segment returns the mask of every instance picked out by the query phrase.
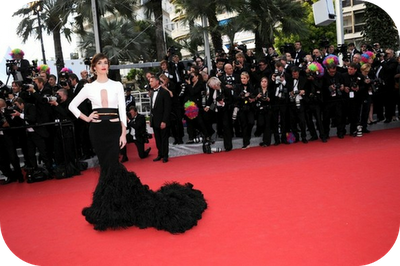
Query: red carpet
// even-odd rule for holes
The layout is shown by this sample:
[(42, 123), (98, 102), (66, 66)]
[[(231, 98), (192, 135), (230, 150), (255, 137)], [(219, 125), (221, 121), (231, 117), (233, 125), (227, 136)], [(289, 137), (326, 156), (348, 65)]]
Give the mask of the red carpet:
[(332, 137), (328, 143), (314, 142), (275, 146), (265, 148), (257, 147), (245, 150), (171, 158), (169, 163), (152, 162), (155, 150), (149, 159), (139, 160), (134, 146), (128, 147), (130, 160), (126, 165), (128, 169), (135, 171), (144, 183), (155, 189), (167, 181), (190, 182), (204, 193), (209, 205), (197, 227), (180, 236), (153, 229), (128, 228), (124, 230), (97, 232), (84, 219), (80, 212), (83, 207), (88, 205), (98, 177), (97, 169), (90, 169), (71, 179), (53, 180), (31, 184), (19, 184), (15, 183), (0, 187), (0, 220), (3, 237), (12, 252), (26, 262), (38, 265), (213, 265), (364, 265), (374, 262), (386, 254), (393, 245), (398, 234), (400, 221), (400, 172), (399, 161), (400, 141), (398, 128), (373, 132), (360, 138), (346, 137), (342, 140)]

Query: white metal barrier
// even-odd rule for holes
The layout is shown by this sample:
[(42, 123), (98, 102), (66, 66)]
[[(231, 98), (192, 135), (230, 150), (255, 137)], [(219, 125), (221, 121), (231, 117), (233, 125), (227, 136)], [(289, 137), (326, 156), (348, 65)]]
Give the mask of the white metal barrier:
[(146, 116), (148, 116), (150, 113), (150, 107), (151, 109), (150, 103), (150, 99), (149, 94), (146, 90), (146, 92), (137, 91), (133, 91), (130, 93), (134, 96), (137, 109), (138, 109), (138, 112)]

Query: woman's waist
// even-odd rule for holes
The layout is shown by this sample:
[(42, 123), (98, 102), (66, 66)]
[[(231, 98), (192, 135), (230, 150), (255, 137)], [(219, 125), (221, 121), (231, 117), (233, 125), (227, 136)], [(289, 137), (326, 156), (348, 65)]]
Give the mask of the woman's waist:
[(92, 110), (96, 112), (97, 112), (98, 116), (99, 116), (97, 120), (108, 120), (112, 119), (119, 118), (118, 109), (116, 108), (96, 108)]

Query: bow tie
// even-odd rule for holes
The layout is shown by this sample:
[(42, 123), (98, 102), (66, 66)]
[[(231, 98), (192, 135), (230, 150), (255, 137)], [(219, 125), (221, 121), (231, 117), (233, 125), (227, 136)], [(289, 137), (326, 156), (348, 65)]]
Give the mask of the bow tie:
[(157, 92), (159, 91), (159, 89), (155, 89), (152, 91)]

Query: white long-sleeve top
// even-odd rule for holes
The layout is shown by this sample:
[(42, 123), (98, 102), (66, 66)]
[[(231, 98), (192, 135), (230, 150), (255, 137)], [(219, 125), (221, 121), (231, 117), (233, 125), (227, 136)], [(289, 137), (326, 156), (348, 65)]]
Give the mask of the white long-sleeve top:
[[(74, 98), (69, 105), (69, 109), (78, 119), (82, 112), (77, 107), (86, 99), (90, 99), (93, 109), (100, 108), (117, 108), (119, 112), (120, 122), (121, 120), (126, 128), (127, 124), (126, 112), (124, 90), (122, 84), (119, 82), (109, 79), (107, 82), (103, 83), (96, 81), (89, 83), (85, 84), (81, 91)], [(106, 93), (107, 99), (102, 99), (102, 93), (103, 89)], [(104, 105), (108, 102), (107, 106)], [(103, 95), (105, 94), (103, 91)]]

